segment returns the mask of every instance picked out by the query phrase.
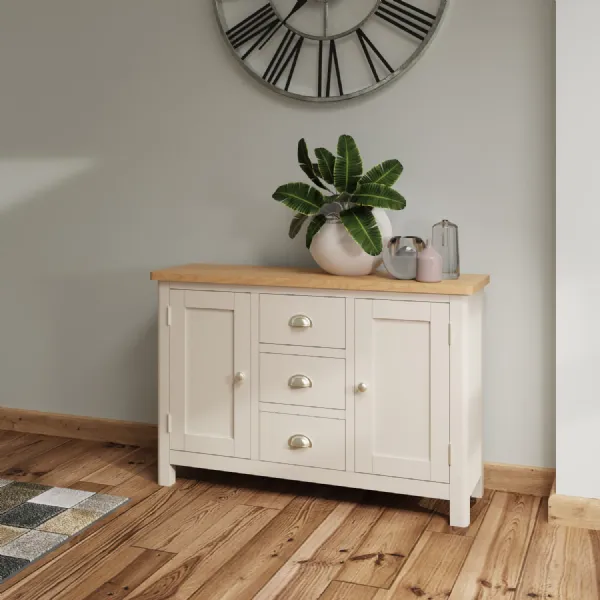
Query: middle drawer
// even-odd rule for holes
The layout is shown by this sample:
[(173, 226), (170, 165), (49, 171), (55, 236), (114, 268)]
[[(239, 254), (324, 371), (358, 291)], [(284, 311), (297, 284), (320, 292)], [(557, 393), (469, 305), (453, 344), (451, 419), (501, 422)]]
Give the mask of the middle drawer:
[(262, 353), (260, 353), (260, 371), (259, 398), (262, 402), (345, 410), (345, 359)]

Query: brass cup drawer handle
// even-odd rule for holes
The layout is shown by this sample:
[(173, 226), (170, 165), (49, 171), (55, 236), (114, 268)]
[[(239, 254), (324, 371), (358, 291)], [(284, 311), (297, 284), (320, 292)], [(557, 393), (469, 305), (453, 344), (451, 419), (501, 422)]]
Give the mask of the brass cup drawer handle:
[(295, 315), (290, 318), (289, 323), (288, 323), (290, 327), (295, 328), (311, 328), (313, 325), (312, 320), (308, 316), (304, 315)]
[(288, 441), (288, 446), (292, 449), (297, 449), (312, 448), (312, 441), (308, 437), (304, 435), (297, 434), (291, 436)]
[(297, 389), (312, 388), (313, 384), (312, 380), (308, 376), (297, 374), (290, 377), (288, 381), (288, 386), (293, 389)]

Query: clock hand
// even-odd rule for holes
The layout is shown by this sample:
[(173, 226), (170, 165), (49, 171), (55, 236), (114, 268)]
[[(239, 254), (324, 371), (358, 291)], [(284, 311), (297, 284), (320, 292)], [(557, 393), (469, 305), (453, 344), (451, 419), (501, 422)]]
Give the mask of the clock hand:
[(262, 44), (259, 49), (261, 49), (270, 41), (275, 34), (300, 8), (307, 4), (308, 0), (298, 0), (290, 12), (282, 22), (276, 27)]
[(284, 18), (283, 24), (285, 24), (293, 14), (294, 14), (308, 2), (308, 0), (297, 0), (296, 4), (295, 5), (285, 19)]

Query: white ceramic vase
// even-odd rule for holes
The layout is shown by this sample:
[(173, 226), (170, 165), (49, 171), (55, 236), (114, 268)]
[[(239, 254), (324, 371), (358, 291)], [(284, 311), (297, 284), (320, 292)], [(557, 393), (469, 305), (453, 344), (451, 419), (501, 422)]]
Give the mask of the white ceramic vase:
[[(310, 250), (312, 257), (321, 268), (331, 274), (349, 276), (356, 276), (369, 275), (377, 269), (382, 262), (382, 255), (370, 256), (358, 245), (346, 230), (343, 224), (337, 218), (329, 218), (313, 239)], [(389, 218), (384, 209), (374, 208), (373, 213), (382, 235), (384, 248), (392, 235), (392, 226)]]

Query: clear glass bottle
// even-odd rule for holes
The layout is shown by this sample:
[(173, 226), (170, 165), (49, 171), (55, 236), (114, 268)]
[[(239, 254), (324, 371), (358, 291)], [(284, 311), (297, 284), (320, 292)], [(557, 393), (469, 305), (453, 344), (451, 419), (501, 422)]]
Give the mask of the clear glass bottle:
[(445, 219), (434, 225), (432, 229), (432, 245), (442, 257), (443, 279), (457, 279), (460, 275), (459, 241), (458, 240), (458, 226)]

